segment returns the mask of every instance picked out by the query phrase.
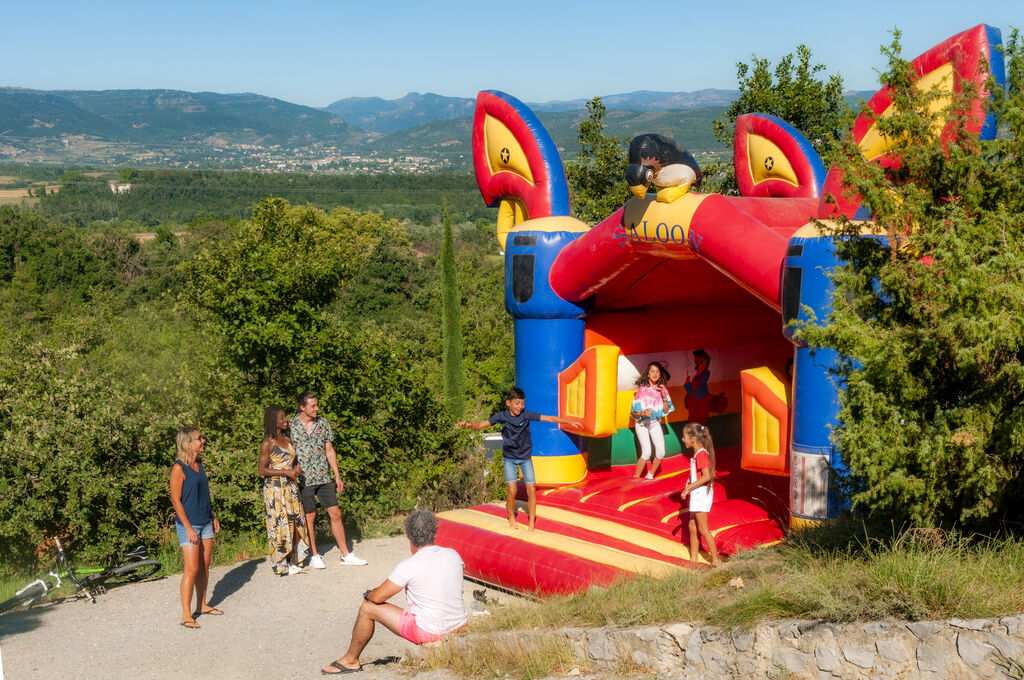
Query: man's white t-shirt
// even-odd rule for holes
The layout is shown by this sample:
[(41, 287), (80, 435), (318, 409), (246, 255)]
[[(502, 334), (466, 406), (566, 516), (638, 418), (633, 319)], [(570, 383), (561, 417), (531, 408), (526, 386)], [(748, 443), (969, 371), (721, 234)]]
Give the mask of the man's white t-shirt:
[(455, 550), (434, 545), (422, 547), (414, 554), (397, 565), (387, 579), (393, 583), (404, 588), (410, 611), (416, 616), (417, 626), (426, 632), (438, 635), (446, 634), (459, 628), (466, 623), (468, 618), (463, 601), (463, 578), (464, 562)]

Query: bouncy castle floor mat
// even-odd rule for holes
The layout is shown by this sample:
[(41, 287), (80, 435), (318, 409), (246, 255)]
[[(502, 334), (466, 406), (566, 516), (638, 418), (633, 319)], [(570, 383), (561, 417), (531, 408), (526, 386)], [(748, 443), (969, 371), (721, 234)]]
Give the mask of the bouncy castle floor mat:
[[(537, 490), (537, 518), (535, 531), (528, 531), (525, 487), (519, 482), (517, 529), (509, 527), (504, 503), (497, 502), (439, 514), (438, 544), (457, 549), (466, 564), (466, 576), (515, 591), (544, 595), (574, 592), (608, 583), (625, 574), (661, 576), (674, 570), (690, 567), (688, 502), (680, 496), (689, 474), (689, 460), (683, 456), (666, 459), (656, 480), (634, 479), (632, 466), (590, 471), (582, 482), (570, 486)], [(779, 543), (783, 536), (779, 519), (784, 516), (788, 479), (755, 474), (738, 469), (738, 449), (720, 449), (714, 502), (707, 521), (722, 558), (747, 549)], [(702, 543), (698, 565), (709, 565), (706, 546)]]

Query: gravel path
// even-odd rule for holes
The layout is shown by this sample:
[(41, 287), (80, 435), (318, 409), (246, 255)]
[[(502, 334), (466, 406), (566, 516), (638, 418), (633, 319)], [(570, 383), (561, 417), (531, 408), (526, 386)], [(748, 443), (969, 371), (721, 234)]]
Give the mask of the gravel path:
[[(328, 567), (289, 577), (274, 577), (265, 558), (212, 569), (209, 603), (224, 610), (224, 616), (200, 616), (201, 630), (190, 630), (180, 626), (179, 576), (119, 587), (97, 598), (96, 605), (77, 599), (10, 612), (0, 617), (0, 656), (3, 680), (66, 678), (86, 679), (129, 678), (320, 678), (320, 668), (345, 652), (363, 591), (381, 584), (396, 563), (410, 555), (408, 541), (403, 537), (366, 540), (356, 545), (356, 553), (370, 563), (365, 567), (340, 566), (336, 546), (323, 556)], [(397, 660), (412, 645), (380, 626), (362, 656), (365, 672), (358, 675), (366, 680), (395, 677), (401, 673)], [(469, 611), (473, 590), (482, 587), (467, 580), (464, 591)], [(403, 593), (391, 599), (395, 605), (406, 607)], [(510, 596), (488, 591), (488, 595), (506, 599)], [(434, 679), (448, 674), (430, 674)]]

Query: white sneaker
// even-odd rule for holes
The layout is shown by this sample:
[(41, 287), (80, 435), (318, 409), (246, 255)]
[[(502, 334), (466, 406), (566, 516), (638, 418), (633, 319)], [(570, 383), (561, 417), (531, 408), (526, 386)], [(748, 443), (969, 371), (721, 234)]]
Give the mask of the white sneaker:
[(359, 566), (367, 564), (367, 561), (360, 558), (356, 556), (354, 552), (350, 552), (341, 558), (340, 563), (343, 565)]
[(290, 576), (298, 574), (303, 573), (303, 569), (297, 565), (293, 564), (290, 564), (286, 573)]
[(654, 479), (654, 475), (653, 474), (649, 472), (646, 476), (645, 478), (648, 480), (652, 480)]
[(317, 569), (325, 569), (326, 567), (323, 561), (321, 556), (318, 554), (310, 556), (309, 567)]

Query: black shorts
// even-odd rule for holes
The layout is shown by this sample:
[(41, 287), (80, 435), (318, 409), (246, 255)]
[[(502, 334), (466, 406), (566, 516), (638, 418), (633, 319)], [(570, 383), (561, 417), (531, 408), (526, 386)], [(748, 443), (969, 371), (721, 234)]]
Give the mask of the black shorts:
[(325, 508), (336, 507), (338, 504), (336, 486), (334, 482), (318, 485), (306, 485), (302, 487), (300, 494), (303, 510), (306, 513), (314, 512), (316, 508), (316, 499), (320, 499), (320, 504)]

